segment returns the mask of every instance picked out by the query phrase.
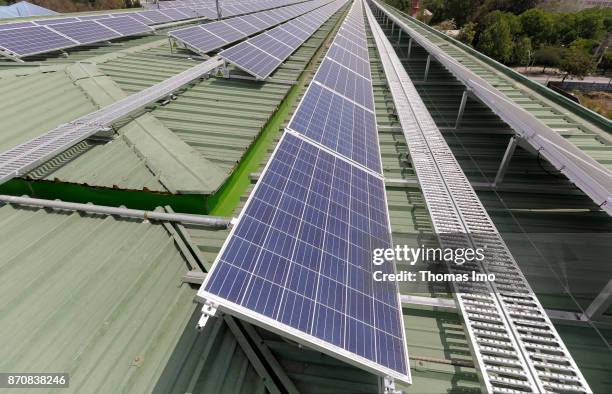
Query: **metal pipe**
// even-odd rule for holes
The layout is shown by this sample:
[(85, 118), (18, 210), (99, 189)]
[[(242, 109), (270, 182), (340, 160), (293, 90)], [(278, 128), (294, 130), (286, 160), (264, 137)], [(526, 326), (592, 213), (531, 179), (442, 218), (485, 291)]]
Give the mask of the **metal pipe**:
[(146, 220), (152, 220), (189, 223), (203, 225), (208, 227), (221, 228), (228, 228), (232, 219), (221, 217), (217, 217), (200, 215), (160, 212), (140, 210), (126, 208), (67, 202), (59, 200), (50, 200), (27, 197), (21, 197), (5, 195), (0, 195), (0, 202), (15, 204), (35, 206), (57, 209), (79, 211), (135, 218)]

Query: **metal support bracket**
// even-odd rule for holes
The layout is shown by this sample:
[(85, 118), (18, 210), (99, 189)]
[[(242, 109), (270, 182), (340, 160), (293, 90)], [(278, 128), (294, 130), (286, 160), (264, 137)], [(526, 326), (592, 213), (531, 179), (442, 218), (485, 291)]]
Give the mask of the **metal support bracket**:
[(427, 57), (425, 71), (423, 81), (427, 81), (428, 74), (430, 66), (431, 60), (431, 55), (428, 55)]
[(408, 44), (408, 48), (407, 55), (406, 59), (410, 59), (411, 52), (412, 48), (413, 39), (411, 38), (410, 37)]
[(204, 328), (206, 324), (210, 317), (214, 317), (217, 313), (217, 306), (215, 305), (211, 302), (205, 302), (201, 310), (202, 314), (197, 324), (197, 329), (200, 331)]
[(469, 90), (464, 90), (462, 96), (458, 113), (455, 124), (455, 129), (458, 129), (460, 125), (465, 109), (469, 92), (467, 91)]
[(402, 394), (403, 392), (395, 387), (395, 382), (393, 378), (386, 376), (387, 377), (381, 378), (381, 390), (380, 390), (382, 394)]
[(509, 166), (510, 162), (515, 150), (518, 143), (519, 138), (516, 136), (512, 136), (509, 141), (508, 145), (502, 160), (494, 181), (492, 185), (494, 188), (501, 184)]
[(605, 312), (612, 304), (612, 279), (610, 279), (606, 286), (605, 286), (598, 295), (587, 308), (584, 314), (589, 320), (597, 321)]

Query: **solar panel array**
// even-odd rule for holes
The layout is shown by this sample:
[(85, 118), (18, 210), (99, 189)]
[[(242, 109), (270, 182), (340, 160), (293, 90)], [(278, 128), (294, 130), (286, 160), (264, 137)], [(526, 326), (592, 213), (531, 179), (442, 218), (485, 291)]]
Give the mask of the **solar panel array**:
[[(274, 0), (254, 1), (251, 0), (247, 1), (220, 1), (222, 18), (247, 14), (260, 11), (284, 6), (301, 2), (302, 0)], [(151, 4), (148, 8), (151, 9), (156, 8), (165, 11), (169, 9), (178, 8), (206, 9), (213, 13), (215, 19), (217, 14), (215, 1), (187, 0), (176, 0), (172, 1), (161, 1), (155, 4)]]
[(293, 130), (362, 165), (378, 173), (382, 173), (376, 127), (367, 41), (361, 20), (345, 22), (339, 30), (304, 97), (302, 103), (294, 115), (288, 127)]
[[(379, 374), (410, 382), (408, 362), (398, 290), (393, 282), (373, 280), (372, 254), (375, 248), (392, 247), (383, 176), (290, 130), (286, 130), (272, 156), (198, 293), (198, 298), (220, 309), (321, 351)], [(344, 32), (352, 32), (354, 44), (365, 50), (365, 31), (361, 1), (356, 1), (343, 25)], [(392, 264), (384, 264), (374, 269), (387, 273), (395, 271)], [(310, 107), (304, 98), (297, 111)]]
[(184, 44), (195, 51), (203, 54), (222, 47), (281, 23), (295, 17), (306, 13), (331, 1), (332, 0), (315, 0), (298, 4), (224, 20), (186, 28), (169, 32), (168, 35)]
[(220, 53), (221, 57), (260, 79), (265, 79), (277, 68), (307, 39), (326, 21), (345, 4), (347, 0), (337, 0), (283, 24), (271, 30), (240, 43)]
[(124, 37), (141, 34), (152, 33), (153, 29), (134, 17), (138, 13), (122, 13), (120, 14), (103, 14), (94, 16), (85, 16), (77, 18), (60, 18), (0, 25), (0, 50), (9, 55), (19, 58), (52, 51)]

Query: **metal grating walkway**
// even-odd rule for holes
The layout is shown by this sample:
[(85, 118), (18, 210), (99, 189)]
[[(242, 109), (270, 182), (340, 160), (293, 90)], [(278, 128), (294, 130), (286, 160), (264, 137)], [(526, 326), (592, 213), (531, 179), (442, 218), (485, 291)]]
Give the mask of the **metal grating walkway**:
[(465, 325), (479, 368), (483, 382), (488, 392), (510, 393), (515, 392), (591, 392), (588, 385), (491, 220), (426, 108), (394, 50), (382, 31), (370, 9), (366, 10), (400, 122), (407, 141), (411, 159), (442, 247), (486, 248), (486, 264), (453, 265), (449, 267), (451, 273), (479, 272), (496, 274), (496, 282), (454, 282), (456, 299), (465, 321)]
[(19, 176), (23, 175), (72, 146), (85, 139), (110, 126), (115, 122), (127, 116), (151, 103), (168, 96), (174, 91), (209, 72), (223, 64), (222, 60), (215, 57), (182, 72), (146, 89), (122, 99), (101, 109), (83, 116), (71, 122), (59, 126), (42, 135), (0, 154), (0, 184)]

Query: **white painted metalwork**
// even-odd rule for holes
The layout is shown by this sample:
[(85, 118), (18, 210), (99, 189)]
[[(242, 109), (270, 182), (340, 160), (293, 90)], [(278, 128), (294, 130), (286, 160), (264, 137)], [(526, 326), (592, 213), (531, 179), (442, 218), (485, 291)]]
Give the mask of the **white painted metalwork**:
[(465, 327), (487, 392), (590, 392), (590, 388), (487, 213), (432, 118), (391, 45), (378, 24), (370, 9), (366, 7), (367, 13), (403, 132), (406, 138), (412, 162), (438, 237), (443, 247), (485, 248), (485, 261), (448, 266), (451, 273), (479, 272), (496, 274), (496, 281), (476, 283), (454, 282), (456, 300), (465, 322)]
[(112, 125), (113, 123), (154, 102), (169, 95), (174, 91), (222, 65), (223, 61), (219, 58), (215, 57), (186, 70), (155, 85), (124, 98), (101, 109), (83, 116), (71, 122), (62, 125), (44, 134), (0, 154), (0, 184), (27, 173), (43, 163), (81, 141)]
[(484, 79), (453, 58), (398, 17), (389, 11), (376, 0), (371, 0), (371, 4), (388, 19), (404, 31), (440, 63), (444, 66), (476, 96), (517, 132), (545, 158), (571, 181), (588, 195), (598, 205), (612, 216), (612, 173), (606, 168), (526, 110), (514, 102)]

